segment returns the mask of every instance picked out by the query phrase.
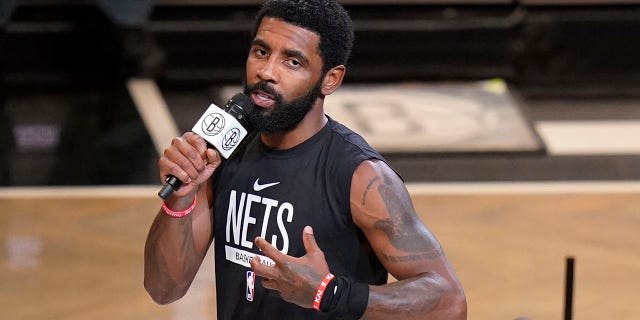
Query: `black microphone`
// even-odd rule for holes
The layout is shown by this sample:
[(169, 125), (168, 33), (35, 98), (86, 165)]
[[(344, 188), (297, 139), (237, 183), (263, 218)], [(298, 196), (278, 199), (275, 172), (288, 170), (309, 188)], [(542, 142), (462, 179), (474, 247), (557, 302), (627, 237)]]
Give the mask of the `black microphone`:
[[(229, 158), (249, 133), (251, 127), (248, 122), (248, 115), (254, 106), (253, 101), (243, 93), (237, 93), (227, 102), (223, 109), (212, 103), (209, 107), (192, 128), (192, 131), (200, 136), (208, 142), (208, 145), (213, 146), (225, 160)], [(182, 181), (170, 174), (166, 180), (162, 188), (158, 193), (159, 197), (165, 200), (175, 191), (179, 190), (182, 185)]]

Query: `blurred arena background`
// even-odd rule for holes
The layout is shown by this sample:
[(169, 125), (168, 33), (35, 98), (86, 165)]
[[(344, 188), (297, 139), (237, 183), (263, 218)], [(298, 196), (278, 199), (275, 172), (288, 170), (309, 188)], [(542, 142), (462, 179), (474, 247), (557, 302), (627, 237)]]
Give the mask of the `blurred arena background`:
[[(640, 295), (640, 282), (634, 280), (640, 270), (639, 237), (640, 213), (640, 1), (547, 0), (341, 0), (355, 21), (356, 41), (343, 88), (327, 99), (327, 113), (364, 135), (404, 177), (421, 216), (440, 239), (462, 280), (469, 299), (469, 319), (566, 319), (564, 264), (567, 255), (576, 258), (575, 319), (639, 319), (640, 311), (634, 298)], [(159, 153), (176, 134), (188, 130), (210, 103), (222, 104), (238, 90), (243, 75), (251, 25), (261, 0), (0, 0), (0, 208), (0, 253), (0, 312), (7, 319), (215, 319), (212, 263), (206, 263), (185, 299), (169, 306), (156, 306), (142, 289), (142, 249), (146, 232), (159, 205), (156, 161)]]

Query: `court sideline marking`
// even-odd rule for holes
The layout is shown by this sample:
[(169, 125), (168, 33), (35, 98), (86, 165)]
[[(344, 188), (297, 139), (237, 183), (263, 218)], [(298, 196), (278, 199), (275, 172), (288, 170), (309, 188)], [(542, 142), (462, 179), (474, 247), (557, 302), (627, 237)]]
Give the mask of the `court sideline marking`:
[(544, 142), (550, 155), (610, 155), (622, 154), (626, 155), (640, 154), (640, 121), (634, 120), (596, 120), (591, 121), (539, 121), (535, 123), (535, 128)]
[[(640, 181), (556, 181), (554, 182), (488, 182), (448, 183), (406, 183), (407, 188), (411, 195), (442, 195), (513, 194), (613, 194), (640, 193)], [(160, 201), (157, 195), (160, 185), (135, 185), (131, 186), (94, 186), (60, 187), (55, 186), (43, 187), (12, 187), (0, 188), (0, 199), (39, 198), (131, 198), (156, 198)]]

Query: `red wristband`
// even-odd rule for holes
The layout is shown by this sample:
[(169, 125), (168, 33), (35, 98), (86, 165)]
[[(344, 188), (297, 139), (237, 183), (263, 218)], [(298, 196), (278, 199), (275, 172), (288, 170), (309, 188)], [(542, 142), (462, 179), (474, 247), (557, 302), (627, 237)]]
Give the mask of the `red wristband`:
[(318, 286), (316, 294), (313, 303), (313, 308), (319, 311), (320, 311), (320, 305), (327, 286), (335, 277), (332, 273), (328, 273), (323, 279), (319, 286)]
[(162, 207), (166, 214), (167, 214), (172, 217), (179, 218), (185, 217), (186, 216), (192, 212), (196, 205), (196, 201), (197, 197), (194, 197), (193, 203), (187, 208), (183, 211), (174, 211), (169, 208), (168, 207), (164, 201), (163, 200)]

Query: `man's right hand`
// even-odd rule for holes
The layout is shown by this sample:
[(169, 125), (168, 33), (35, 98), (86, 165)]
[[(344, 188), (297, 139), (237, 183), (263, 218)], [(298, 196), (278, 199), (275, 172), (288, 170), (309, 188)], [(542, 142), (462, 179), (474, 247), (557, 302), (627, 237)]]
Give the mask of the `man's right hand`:
[(222, 161), (218, 151), (212, 148), (207, 148), (207, 143), (203, 138), (192, 132), (186, 132), (181, 137), (177, 137), (173, 139), (170, 146), (165, 149), (158, 162), (160, 177), (163, 183), (169, 175), (173, 175), (184, 183), (179, 190), (174, 192), (173, 197), (183, 197), (189, 194), (193, 194), (194, 190), (197, 190), (198, 186), (208, 180)]

